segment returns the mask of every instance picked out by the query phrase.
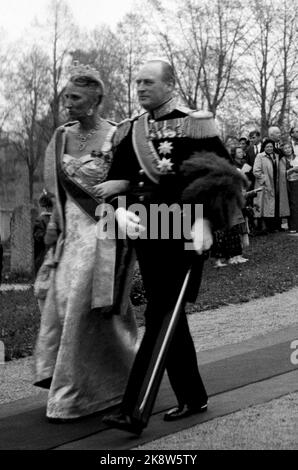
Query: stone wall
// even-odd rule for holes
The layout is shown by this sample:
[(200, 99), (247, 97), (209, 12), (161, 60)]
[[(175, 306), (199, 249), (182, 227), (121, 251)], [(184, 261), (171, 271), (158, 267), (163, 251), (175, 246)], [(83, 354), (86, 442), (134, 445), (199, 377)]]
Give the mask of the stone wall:
[(10, 227), (12, 212), (12, 211), (13, 210), (0, 208), (0, 235), (2, 242), (4, 242), (8, 240), (10, 236)]
[(37, 210), (33, 205), (25, 204), (14, 209), (12, 217), (11, 226), (11, 274), (27, 275), (29, 276), (33, 274), (34, 270), (34, 259), (33, 236), (33, 226), (35, 219), (37, 216)]

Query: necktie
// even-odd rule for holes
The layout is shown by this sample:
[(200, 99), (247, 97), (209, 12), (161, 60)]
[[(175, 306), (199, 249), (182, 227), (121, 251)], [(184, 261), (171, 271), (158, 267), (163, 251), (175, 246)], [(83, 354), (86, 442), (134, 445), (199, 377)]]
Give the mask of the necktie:
[(271, 157), (273, 165), (273, 170), (274, 178), (274, 182), (276, 179), (277, 173), (276, 158), (274, 154), (272, 154)]

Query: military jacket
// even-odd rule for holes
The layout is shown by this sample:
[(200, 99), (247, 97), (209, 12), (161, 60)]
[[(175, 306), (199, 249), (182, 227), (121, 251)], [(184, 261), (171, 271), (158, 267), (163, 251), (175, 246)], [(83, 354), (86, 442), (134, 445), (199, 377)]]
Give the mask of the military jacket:
[(213, 152), (222, 157), (229, 159), (229, 155), (218, 136), (212, 113), (204, 111), (193, 111), (187, 108), (177, 106), (175, 100), (171, 99), (153, 112), (151, 114), (147, 112), (133, 119), (120, 123), (114, 137), (114, 157), (108, 179), (123, 179), (131, 181), (130, 201), (146, 203), (157, 202), (172, 202), (179, 198), (177, 190), (177, 180), (181, 183), (179, 171), (182, 162), (190, 157), (196, 152)]

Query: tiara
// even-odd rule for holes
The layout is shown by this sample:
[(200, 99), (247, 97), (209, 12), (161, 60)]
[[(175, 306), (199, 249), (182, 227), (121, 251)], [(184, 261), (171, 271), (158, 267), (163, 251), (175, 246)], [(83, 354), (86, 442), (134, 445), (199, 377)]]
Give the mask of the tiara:
[(74, 60), (76, 61), (73, 61), (73, 65), (68, 68), (68, 71), (71, 77), (78, 76), (82, 76), (80, 75), (86, 76), (95, 80), (102, 84), (102, 81), (99, 73), (96, 69), (91, 67), (90, 65), (86, 65), (80, 64), (78, 60)]

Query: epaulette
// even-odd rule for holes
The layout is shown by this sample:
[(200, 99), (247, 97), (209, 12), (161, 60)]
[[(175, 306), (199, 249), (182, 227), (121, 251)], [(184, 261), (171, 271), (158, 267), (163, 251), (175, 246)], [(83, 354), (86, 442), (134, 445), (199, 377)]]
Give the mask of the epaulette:
[(189, 115), (190, 113), (194, 111), (195, 110), (191, 110), (189, 107), (181, 105), (177, 105), (176, 109), (185, 114), (185, 115)]
[(113, 145), (114, 147), (118, 146), (123, 139), (128, 135), (130, 129), (135, 118), (127, 118), (116, 125), (116, 130), (113, 137)]
[(186, 117), (184, 118), (183, 129), (183, 134), (187, 137), (200, 139), (203, 138), (209, 138), (214, 137), (219, 135), (218, 130), (217, 130), (213, 115), (211, 112), (202, 110), (189, 110)]
[(109, 152), (112, 150), (113, 144), (113, 137), (115, 133), (117, 128), (116, 125), (112, 125), (106, 135), (104, 143), (101, 149), (102, 152)]
[(70, 121), (66, 123), (59, 127), (70, 127), (78, 123), (80, 121), (75, 120), (77, 121)]

